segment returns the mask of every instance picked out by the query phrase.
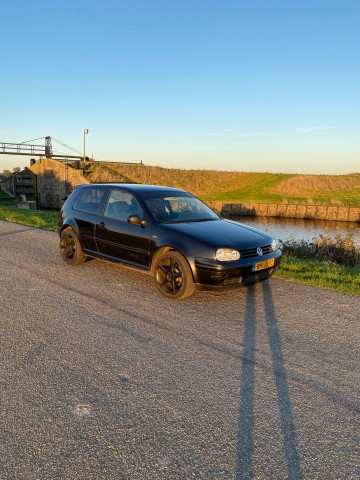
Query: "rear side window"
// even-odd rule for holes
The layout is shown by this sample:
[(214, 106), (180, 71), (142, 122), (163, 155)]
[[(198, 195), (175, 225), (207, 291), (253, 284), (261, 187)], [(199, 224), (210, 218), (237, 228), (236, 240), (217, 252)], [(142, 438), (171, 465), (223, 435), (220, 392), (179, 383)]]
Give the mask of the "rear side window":
[(100, 214), (101, 205), (105, 194), (106, 190), (105, 188), (93, 187), (85, 188), (78, 196), (73, 205), (73, 209), (84, 212), (96, 214)]

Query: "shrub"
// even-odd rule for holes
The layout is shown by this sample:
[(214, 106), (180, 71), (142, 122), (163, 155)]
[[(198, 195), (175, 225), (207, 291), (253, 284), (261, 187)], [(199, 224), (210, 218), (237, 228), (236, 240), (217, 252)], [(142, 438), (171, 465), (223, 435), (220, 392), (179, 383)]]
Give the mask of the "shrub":
[(344, 238), (337, 234), (333, 239), (324, 235), (314, 238), (312, 242), (308, 242), (304, 240), (296, 241), (297, 240), (280, 241), (283, 253), (303, 259), (310, 259), (336, 263), (345, 266), (355, 267), (356, 266), (360, 266), (360, 248), (356, 246), (351, 233)]

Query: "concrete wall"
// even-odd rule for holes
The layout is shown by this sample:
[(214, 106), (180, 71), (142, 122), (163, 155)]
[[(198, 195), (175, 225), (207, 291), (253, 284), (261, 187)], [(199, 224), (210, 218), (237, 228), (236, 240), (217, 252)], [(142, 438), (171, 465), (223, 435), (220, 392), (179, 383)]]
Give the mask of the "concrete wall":
[(37, 199), (36, 199), (38, 208), (61, 208), (65, 200), (78, 184), (89, 183), (89, 181), (84, 178), (81, 170), (77, 170), (71, 167), (67, 168), (64, 163), (50, 159), (40, 159), (33, 165), (28, 168), (36, 175), (37, 181)]
[(25, 168), (23, 171), (11, 174), (11, 176), (5, 178), (2, 182), (2, 188), (10, 195), (19, 199), (25, 199), (29, 201), (36, 201), (36, 176), (29, 168)]
[(253, 203), (229, 203), (215, 202), (211, 205), (218, 210), (222, 215), (247, 216), (281, 217), (292, 218), (320, 219), (325, 220), (349, 221), (356, 222), (360, 222), (360, 208), (353, 207), (331, 206), (310, 205), (292, 204), (275, 204)]

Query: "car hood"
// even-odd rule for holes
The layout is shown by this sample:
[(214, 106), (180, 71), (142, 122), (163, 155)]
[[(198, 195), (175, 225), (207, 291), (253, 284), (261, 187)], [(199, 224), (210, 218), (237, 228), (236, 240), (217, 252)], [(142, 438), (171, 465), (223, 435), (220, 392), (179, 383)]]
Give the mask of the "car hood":
[(174, 233), (177, 232), (179, 236), (186, 235), (187, 237), (196, 239), (210, 246), (217, 248), (221, 247), (234, 248), (241, 250), (245, 250), (259, 246), (264, 246), (271, 243), (272, 237), (261, 231), (240, 223), (235, 222), (228, 220), (215, 220), (211, 221), (188, 222), (169, 224), (163, 224), (166, 230), (170, 230)]

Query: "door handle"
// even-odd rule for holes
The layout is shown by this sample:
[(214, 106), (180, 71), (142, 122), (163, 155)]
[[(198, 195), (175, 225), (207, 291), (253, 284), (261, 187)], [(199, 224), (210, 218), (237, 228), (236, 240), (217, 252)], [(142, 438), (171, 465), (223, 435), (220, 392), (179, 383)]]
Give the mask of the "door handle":
[(97, 224), (97, 227), (101, 228), (99, 229), (104, 229), (105, 227), (105, 222), (101, 222)]

